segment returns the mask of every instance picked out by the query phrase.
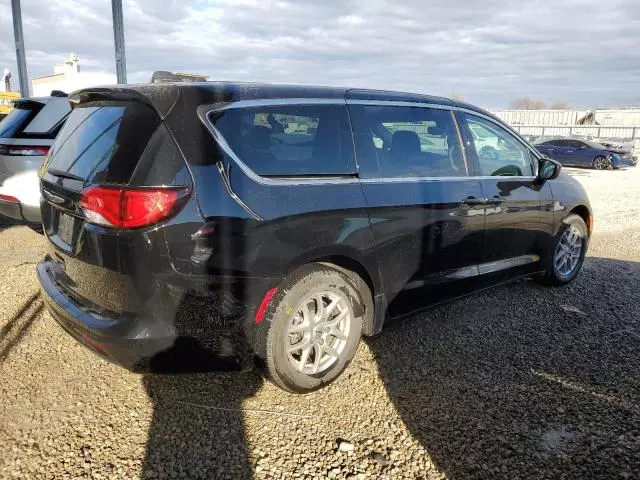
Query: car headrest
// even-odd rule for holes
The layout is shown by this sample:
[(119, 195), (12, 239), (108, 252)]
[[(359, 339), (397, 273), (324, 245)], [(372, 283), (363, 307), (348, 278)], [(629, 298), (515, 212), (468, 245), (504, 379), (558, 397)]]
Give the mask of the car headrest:
[(391, 145), (390, 152), (395, 155), (415, 155), (420, 154), (421, 150), (420, 145), (420, 140), (416, 132), (400, 130), (393, 133), (391, 141)]
[(259, 150), (269, 150), (271, 141), (270, 137), (271, 135), (271, 129), (267, 127), (258, 125), (251, 128), (249, 135), (249, 144), (252, 149)]

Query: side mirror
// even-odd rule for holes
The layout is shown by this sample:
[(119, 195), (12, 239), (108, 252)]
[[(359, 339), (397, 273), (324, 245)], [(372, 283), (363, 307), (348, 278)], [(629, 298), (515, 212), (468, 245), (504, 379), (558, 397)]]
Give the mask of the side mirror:
[(556, 161), (545, 156), (539, 160), (538, 179), (543, 181), (547, 180), (551, 180), (557, 178), (562, 168), (562, 164)]

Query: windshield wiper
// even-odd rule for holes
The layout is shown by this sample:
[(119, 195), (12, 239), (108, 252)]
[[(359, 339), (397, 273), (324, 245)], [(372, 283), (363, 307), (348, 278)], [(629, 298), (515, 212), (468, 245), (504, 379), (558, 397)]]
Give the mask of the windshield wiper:
[(74, 180), (83, 181), (84, 183), (84, 178), (74, 174), (60, 170), (52, 168), (48, 168), (47, 172), (57, 177), (70, 179)]

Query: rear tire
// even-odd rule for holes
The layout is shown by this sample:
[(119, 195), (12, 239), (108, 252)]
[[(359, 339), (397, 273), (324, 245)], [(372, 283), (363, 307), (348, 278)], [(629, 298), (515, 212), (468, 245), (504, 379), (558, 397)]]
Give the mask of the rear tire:
[(606, 157), (602, 156), (597, 156), (593, 161), (592, 165), (594, 169), (601, 170), (609, 169), (610, 167), (610, 162)]
[(281, 388), (294, 393), (308, 393), (323, 387), (337, 378), (347, 367), (355, 355), (361, 335), (367, 305), (371, 305), (370, 292), (365, 283), (355, 281), (356, 276), (325, 264), (314, 263), (303, 266), (288, 277), (278, 289), (257, 329), (256, 346), (257, 363), (263, 374)]
[(553, 246), (544, 261), (546, 273), (537, 279), (540, 284), (551, 286), (558, 286), (565, 285), (573, 281), (581, 269), (587, 251), (589, 239), (588, 230), (584, 221), (581, 217), (575, 214), (572, 214), (565, 218), (554, 240)]

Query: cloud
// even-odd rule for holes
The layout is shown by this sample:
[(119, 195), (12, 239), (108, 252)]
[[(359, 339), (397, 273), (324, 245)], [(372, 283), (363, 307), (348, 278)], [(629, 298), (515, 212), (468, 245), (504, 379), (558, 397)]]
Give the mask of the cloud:
[[(130, 81), (148, 81), (154, 70), (172, 70), (208, 74), (212, 79), (249, 80), (378, 88), (414, 91), (448, 96), (457, 91), (465, 100), (487, 107), (505, 107), (512, 99), (526, 95), (552, 101), (561, 99), (580, 107), (640, 104), (637, 81), (640, 76), (640, 3), (635, 0), (587, 0), (508, 2), (497, 0), (422, 1), (418, 0), (327, 0), (322, 2), (299, 0), (249, 0), (187, 1), (125, 0), (124, 10), (128, 77)], [(85, 70), (115, 71), (110, 1), (23, 0), (23, 17), (29, 76), (50, 74), (53, 65), (71, 52), (77, 53)], [(0, 67), (10, 67), (17, 76), (9, 0), (0, 0)]]

